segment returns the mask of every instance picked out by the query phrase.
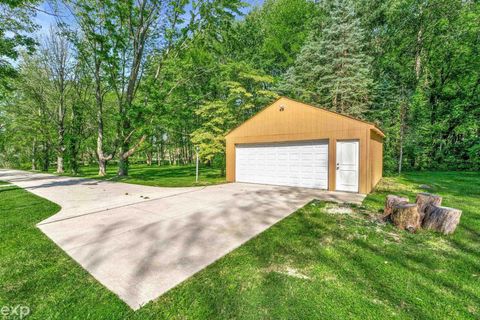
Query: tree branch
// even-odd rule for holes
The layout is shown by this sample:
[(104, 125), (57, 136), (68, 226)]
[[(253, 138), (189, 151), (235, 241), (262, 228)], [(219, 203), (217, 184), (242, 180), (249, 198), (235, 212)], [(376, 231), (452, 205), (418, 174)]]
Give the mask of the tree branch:
[(131, 156), (139, 146), (143, 143), (147, 136), (144, 134), (137, 143), (130, 149), (126, 152), (122, 154), (122, 158), (125, 159)]

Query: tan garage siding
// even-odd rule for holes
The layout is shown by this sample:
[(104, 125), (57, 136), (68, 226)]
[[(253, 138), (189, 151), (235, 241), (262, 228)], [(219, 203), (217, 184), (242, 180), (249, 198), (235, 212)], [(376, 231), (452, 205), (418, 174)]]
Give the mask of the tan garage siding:
[[(360, 159), (359, 166), (359, 193), (370, 193), (373, 180), (378, 179), (378, 168), (375, 166), (376, 173), (373, 179), (368, 178), (372, 173), (373, 168), (370, 163), (371, 152), (369, 148), (371, 140), (370, 130), (377, 130), (379, 136), (383, 134), (372, 124), (312, 106), (286, 98), (281, 98), (232, 131), (226, 137), (226, 169), (227, 181), (231, 182), (235, 181), (235, 144), (258, 143), (287, 142), (297, 141), (328, 140), (329, 144), (329, 190), (335, 190), (336, 156), (336, 141), (341, 140), (359, 140), (359, 155)], [(374, 156), (379, 156), (377, 150)]]
[(383, 138), (377, 133), (371, 130), (370, 141), (370, 155), (371, 177), (371, 189), (373, 189), (382, 177), (383, 173)]

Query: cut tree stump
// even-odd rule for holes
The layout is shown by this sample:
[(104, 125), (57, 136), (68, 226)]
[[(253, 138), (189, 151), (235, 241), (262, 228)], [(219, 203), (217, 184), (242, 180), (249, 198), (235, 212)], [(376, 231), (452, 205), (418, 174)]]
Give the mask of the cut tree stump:
[(417, 205), (415, 204), (404, 203), (400, 203), (393, 206), (393, 211), (390, 216), (391, 219), (394, 225), (401, 229), (407, 230), (412, 233), (416, 231), (420, 226), (420, 216), (418, 212)]
[(426, 229), (436, 230), (445, 234), (450, 234), (454, 232), (460, 220), (461, 215), (462, 211), (457, 209), (446, 207), (439, 206), (435, 205), (429, 205), (426, 209), (425, 216), (422, 223), (422, 227)]
[(404, 197), (399, 197), (395, 195), (388, 195), (386, 198), (384, 210), (384, 215), (382, 218), (384, 221), (389, 219), (390, 216), (393, 211), (393, 207), (398, 204), (403, 203), (408, 203), (409, 199)]
[(427, 207), (431, 205), (441, 206), (442, 198), (441, 196), (428, 193), (418, 193), (416, 199), (416, 203), (418, 206), (418, 211), (420, 215), (420, 224), (423, 221)]

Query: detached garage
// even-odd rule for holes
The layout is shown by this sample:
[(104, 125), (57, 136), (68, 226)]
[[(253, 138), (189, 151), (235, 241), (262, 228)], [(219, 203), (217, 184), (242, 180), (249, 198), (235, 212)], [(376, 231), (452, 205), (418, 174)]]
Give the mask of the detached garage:
[(227, 181), (292, 186), (364, 193), (369, 193), (382, 177), (383, 137), (384, 133), (373, 124), (286, 98), (281, 98), (226, 135), (226, 167)]

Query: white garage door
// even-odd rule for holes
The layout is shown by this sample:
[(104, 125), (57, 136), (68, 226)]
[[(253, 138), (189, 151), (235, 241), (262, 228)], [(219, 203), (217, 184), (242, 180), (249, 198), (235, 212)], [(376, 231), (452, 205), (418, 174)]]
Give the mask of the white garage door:
[(274, 144), (246, 144), (236, 145), (236, 182), (242, 182), (304, 187), (313, 188), (327, 189), (328, 183), (328, 143), (316, 141), (314, 142), (278, 143)]

